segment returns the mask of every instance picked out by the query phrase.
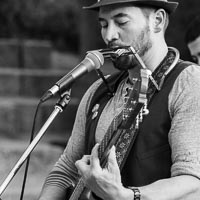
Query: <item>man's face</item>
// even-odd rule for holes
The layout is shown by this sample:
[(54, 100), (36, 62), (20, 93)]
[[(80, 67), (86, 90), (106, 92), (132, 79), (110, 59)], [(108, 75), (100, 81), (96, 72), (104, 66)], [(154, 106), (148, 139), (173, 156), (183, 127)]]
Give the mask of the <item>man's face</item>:
[(190, 53), (194, 62), (200, 65), (200, 35), (198, 38), (193, 41), (189, 43), (188, 42), (188, 47), (190, 51)]
[(151, 33), (149, 20), (144, 15), (141, 9), (137, 7), (131, 6), (125, 6), (114, 5), (110, 6), (101, 7), (99, 13), (99, 20), (101, 27), (101, 31), (102, 37), (108, 47), (133, 46), (140, 56), (144, 56), (146, 52), (150, 49), (152, 45), (151, 38)]

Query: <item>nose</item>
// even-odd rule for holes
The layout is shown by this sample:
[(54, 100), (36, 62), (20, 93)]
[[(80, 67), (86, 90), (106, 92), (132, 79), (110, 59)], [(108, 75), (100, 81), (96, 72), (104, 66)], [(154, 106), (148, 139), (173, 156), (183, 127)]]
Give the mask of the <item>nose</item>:
[(102, 33), (105, 43), (108, 44), (118, 40), (119, 38), (119, 33), (117, 27), (113, 24), (109, 24), (107, 27), (107, 28), (102, 29)]

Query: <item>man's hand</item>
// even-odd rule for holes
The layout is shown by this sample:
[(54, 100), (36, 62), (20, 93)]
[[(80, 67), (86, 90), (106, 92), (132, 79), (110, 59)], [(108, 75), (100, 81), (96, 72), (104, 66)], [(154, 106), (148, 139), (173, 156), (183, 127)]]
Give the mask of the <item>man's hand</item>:
[(86, 155), (80, 160), (78, 160), (75, 164), (87, 187), (97, 195), (103, 199), (108, 200), (125, 199), (129, 196), (133, 198), (133, 196), (132, 192), (128, 189), (124, 188), (121, 182), (121, 177), (119, 168), (117, 163), (115, 151), (115, 147), (114, 146), (112, 147), (108, 156), (108, 162), (105, 168), (101, 169), (100, 162), (98, 156), (98, 150), (99, 144), (96, 144), (92, 150), (92, 151), (91, 155)]

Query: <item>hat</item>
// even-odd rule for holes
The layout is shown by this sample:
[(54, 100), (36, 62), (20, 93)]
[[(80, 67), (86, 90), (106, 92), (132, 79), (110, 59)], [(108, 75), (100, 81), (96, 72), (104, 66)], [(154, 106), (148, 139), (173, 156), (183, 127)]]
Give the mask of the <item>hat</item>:
[(118, 4), (126, 3), (130, 3), (130, 2), (134, 4), (134, 5), (138, 5), (151, 6), (165, 9), (168, 13), (171, 13), (175, 11), (178, 5), (178, 2), (171, 2), (167, 0), (96, 0), (98, 1), (90, 6), (84, 7), (82, 8), (92, 10), (98, 10), (100, 7), (109, 5)]

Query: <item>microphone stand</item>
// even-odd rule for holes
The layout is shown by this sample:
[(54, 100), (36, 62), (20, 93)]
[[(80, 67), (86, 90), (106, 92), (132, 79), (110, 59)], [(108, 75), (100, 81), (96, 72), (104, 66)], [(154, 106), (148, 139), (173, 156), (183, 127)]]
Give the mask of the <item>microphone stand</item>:
[(64, 95), (62, 95), (60, 99), (56, 104), (53, 111), (47, 120), (37, 134), (33, 140), (29, 145), (22, 155), (13, 168), (5, 179), (1, 186), (0, 187), (0, 197), (10, 182), (14, 177), (27, 158), (31, 153), (41, 139), (45, 132), (49, 126), (53, 121), (58, 114), (59, 113), (61, 113), (66, 107), (69, 103), (70, 99), (71, 88), (70, 90), (64, 93)]

